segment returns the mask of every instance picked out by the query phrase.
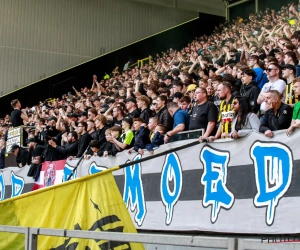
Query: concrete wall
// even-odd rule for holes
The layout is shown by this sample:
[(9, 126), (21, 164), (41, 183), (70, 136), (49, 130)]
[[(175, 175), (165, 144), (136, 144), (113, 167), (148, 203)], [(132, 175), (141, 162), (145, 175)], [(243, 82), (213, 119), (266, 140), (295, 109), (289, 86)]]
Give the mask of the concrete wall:
[(29, 84), (52, 75), (106, 53), (187, 21), (199, 17), (198, 11), (181, 10), (176, 8), (156, 5), (128, 0), (14, 0), (0, 1), (0, 96), (16, 90)]

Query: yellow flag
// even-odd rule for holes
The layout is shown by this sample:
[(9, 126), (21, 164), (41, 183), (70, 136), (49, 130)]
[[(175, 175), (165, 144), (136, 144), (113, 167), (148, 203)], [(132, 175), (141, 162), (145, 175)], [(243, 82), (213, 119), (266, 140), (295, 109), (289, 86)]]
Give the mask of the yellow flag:
[[(42, 189), (0, 202), (0, 225), (63, 229), (99, 231), (108, 231), (136, 233), (136, 230), (122, 198), (110, 169), (106, 171), (67, 182), (62, 184)], [(78, 250), (85, 249), (126, 249), (136, 250), (144, 249), (143, 245), (138, 243), (118, 242), (113, 242), (72, 238), (56, 237), (38, 236), (38, 250), (49, 249), (53, 250), (70, 249)], [(13, 250), (24, 249), (24, 235), (20, 234), (5, 233), (0, 232), (0, 249)]]

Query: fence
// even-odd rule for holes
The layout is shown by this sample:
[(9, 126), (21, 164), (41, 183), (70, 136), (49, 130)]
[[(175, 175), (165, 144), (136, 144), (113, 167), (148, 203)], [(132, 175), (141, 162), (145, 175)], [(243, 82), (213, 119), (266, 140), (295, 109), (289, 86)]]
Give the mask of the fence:
[[(205, 248), (236, 250), (283, 250), (281, 249), (290, 250), (300, 249), (300, 244), (293, 243), (269, 244), (264, 243), (261, 239), (244, 239), (220, 237), (210, 237), (168, 234), (159, 234), (141, 233), (137, 234), (129, 233), (103, 232), (97, 232), (59, 229), (37, 228), (10, 226), (0, 226), (0, 232), (6, 232), (24, 234), (25, 236), (24, 250), (38, 250), (38, 236), (41, 235), (45, 236), (64, 237), (87, 239), (115, 241), (144, 243), (148, 244), (147, 249), (151, 248), (150, 245), (154, 247), (153, 249), (164, 249), (164, 246), (181, 247), (175, 249), (188, 249), (185, 247), (193, 247), (193, 249), (199, 250)], [(153, 244), (157, 245), (159, 246), (153, 246)]]

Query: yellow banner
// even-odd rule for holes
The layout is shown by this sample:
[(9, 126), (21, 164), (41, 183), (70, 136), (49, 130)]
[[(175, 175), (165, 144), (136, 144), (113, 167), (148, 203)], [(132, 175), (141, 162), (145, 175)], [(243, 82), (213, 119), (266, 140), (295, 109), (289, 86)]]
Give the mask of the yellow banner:
[[(30, 227), (80, 230), (125, 232), (136, 233), (136, 230), (122, 198), (111, 171), (108, 170), (103, 172), (78, 179), (43, 189), (0, 202), (0, 225), (21, 226)], [(83, 249), (126, 249), (136, 250), (144, 249), (143, 245), (138, 243), (118, 242), (109, 242), (105, 240), (91, 240), (71, 238), (39, 236), (38, 245), (38, 249), (42, 250), (47, 249), (55, 250), (68, 249), (80, 250)], [(0, 249), (12, 250), (24, 249), (24, 235), (0, 232)]]

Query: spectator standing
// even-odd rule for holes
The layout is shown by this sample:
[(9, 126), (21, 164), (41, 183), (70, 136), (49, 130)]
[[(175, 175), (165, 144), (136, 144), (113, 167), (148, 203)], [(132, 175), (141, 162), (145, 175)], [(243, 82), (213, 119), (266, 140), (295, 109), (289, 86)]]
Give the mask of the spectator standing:
[(87, 125), (87, 131), (91, 136), (93, 140), (98, 140), (99, 138), (98, 132), (95, 129), (95, 124), (93, 120), (88, 120), (87, 123), (88, 127)]
[(143, 95), (142, 96), (138, 96), (136, 99), (137, 103), (137, 107), (141, 110), (140, 117), (141, 118), (145, 121), (146, 124), (148, 124), (149, 120), (152, 116), (152, 111), (148, 108), (150, 101), (150, 100), (147, 96)]
[(249, 104), (249, 100), (245, 97), (240, 96), (236, 96), (233, 103), (233, 110), (235, 113), (235, 115), (232, 122), (232, 131), (230, 135), (223, 135), (223, 137), (229, 137), (229, 136), (234, 139), (237, 139), (246, 135), (252, 132), (259, 132), (260, 122), (259, 118), (252, 111), (251, 105)]
[(261, 116), (263, 116), (265, 109), (265, 105), (266, 105), (265, 101), (267, 93), (271, 90), (277, 90), (280, 94), (284, 95), (284, 99), (285, 98), (285, 94), (286, 84), (283, 80), (279, 79), (281, 68), (277, 63), (270, 63), (267, 68), (266, 71), (269, 81), (269, 82), (264, 85), (258, 97), (257, 102), (259, 105), (260, 103)]
[(134, 118), (133, 121), (133, 129), (135, 132), (135, 139), (133, 147), (128, 150), (128, 153), (131, 153), (133, 149), (134, 150), (137, 152), (141, 153), (144, 148), (145, 150), (146, 145), (150, 143), (150, 132), (147, 126), (142, 118)]
[(265, 94), (266, 101), (266, 107), (265, 105), (266, 110), (260, 127), (259, 132), (263, 133), (268, 137), (273, 137), (274, 135), (272, 131), (280, 130), (289, 128), (292, 118), (293, 114), (293, 109), (290, 105), (284, 104), (281, 100), (281, 94), (276, 90), (271, 90)]
[(295, 103), (299, 102), (298, 101), (298, 95), (295, 95), (293, 88), (293, 81), (295, 78), (296, 69), (293, 65), (289, 64), (287, 64), (282, 66), (282, 77), (287, 80), (285, 95), (285, 99), (284, 103), (285, 103), (292, 106), (293, 107)]
[(287, 52), (285, 53), (284, 62), (285, 64), (289, 64), (294, 65), (295, 69), (296, 67), (296, 72), (295, 77), (299, 77), (300, 75), (300, 66), (298, 65), (297, 64), (298, 61), (295, 52)]
[(140, 115), (140, 113), (137, 108), (137, 104), (136, 99), (131, 97), (132, 98), (129, 98), (125, 100), (126, 106), (126, 108), (128, 112), (128, 116), (132, 118), (132, 119), (134, 118), (138, 118)]
[(259, 110), (259, 105), (257, 102), (258, 97), (260, 93), (260, 89), (256, 86), (258, 85), (253, 82), (253, 78), (254, 80), (256, 76), (256, 74), (253, 70), (249, 69), (248, 70), (244, 70), (242, 74), (242, 81), (243, 85), (241, 89), (241, 95), (246, 97), (249, 101), (249, 103), (253, 112), (257, 113)]
[(167, 127), (167, 131), (171, 130), (173, 125), (173, 120), (169, 113), (166, 104), (167, 106), (167, 97), (163, 95), (159, 95), (161, 96), (158, 96), (155, 103), (157, 104), (155, 110), (156, 108), (156, 115), (159, 119), (159, 123), (162, 124)]
[(123, 151), (124, 149), (128, 149), (132, 147), (134, 143), (134, 134), (131, 129), (131, 127), (133, 123), (132, 118), (128, 117), (124, 117), (122, 121), (122, 128), (124, 131), (118, 139), (116, 138), (111, 137), (111, 136), (106, 138), (107, 140), (115, 144), (115, 145), (118, 150), (119, 151)]
[(92, 139), (91, 135), (87, 132), (87, 123), (85, 122), (79, 122), (77, 128), (77, 132), (80, 136), (78, 143), (78, 151), (76, 157), (79, 158), (83, 155), (89, 144)]
[(63, 155), (63, 158), (67, 158), (71, 156), (74, 157), (78, 154), (78, 136), (76, 132), (74, 131), (70, 132), (69, 132), (67, 136), (67, 144), (63, 146), (61, 146), (57, 145), (55, 141), (51, 140), (48, 142), (51, 147), (52, 147), (58, 152)]
[(221, 101), (220, 105), (220, 109), (218, 117), (218, 121), (219, 125), (218, 130), (215, 136), (216, 139), (220, 138), (221, 134), (226, 133), (226, 134), (230, 134), (232, 129), (231, 122), (232, 121), (227, 121), (223, 122), (222, 119), (228, 112), (232, 111), (232, 106), (234, 99), (234, 97), (231, 92), (231, 84), (228, 82), (223, 82), (217, 86), (217, 94), (218, 96)]
[(189, 129), (190, 119), (190, 115), (185, 111), (181, 110), (177, 104), (173, 102), (169, 102), (171, 103), (168, 103), (167, 108), (168, 111), (173, 118), (174, 120), (173, 125), (173, 129), (165, 134), (164, 140), (166, 143), (171, 139), (169, 138), (174, 137), (174, 140), (176, 140), (180, 139), (180, 136), (178, 136), (178, 133), (185, 131), (186, 131)]
[(96, 130), (98, 134), (98, 139), (100, 143), (101, 146), (106, 140), (105, 131), (110, 127), (107, 124), (107, 119), (104, 115), (100, 115), (95, 118), (95, 125), (97, 130)]
[(205, 129), (205, 133), (198, 139), (204, 139), (210, 136), (212, 132), (217, 132), (215, 131), (214, 131), (217, 120), (218, 115), (218, 111), (216, 107), (213, 103), (208, 101), (207, 96), (207, 92), (205, 88), (200, 87), (196, 89), (195, 94), (195, 105), (194, 105), (192, 110), (190, 119), (189, 130), (201, 129)]
[(16, 162), (18, 167), (21, 168), (25, 166), (27, 162), (28, 158), (28, 151), (24, 149), (22, 149), (19, 145), (15, 144), (13, 145), (12, 145), (11, 149), (11, 153), (13, 153), (16, 157)]
[(260, 88), (261, 90), (264, 85), (264, 84), (268, 82), (268, 80), (267, 76), (261, 68), (260, 69), (259, 62), (259, 57), (256, 55), (251, 55), (248, 60), (248, 65), (250, 68), (250, 69), (254, 70), (255, 74), (255, 77), (251, 80), (258, 86), (259, 90)]
[(11, 101), (11, 106), (12, 106), (14, 110), (11, 112), (10, 119), (11, 122), (13, 127), (18, 127), (24, 125), (24, 121), (26, 122), (28, 121), (28, 117), (26, 111), (27, 110), (22, 109), (21, 111), (21, 104), (19, 100), (17, 99), (15, 99)]
[(119, 106), (117, 106), (113, 108), (113, 126), (120, 126), (120, 127), (122, 126), (122, 122), (124, 115), (124, 113), (121, 107)]

